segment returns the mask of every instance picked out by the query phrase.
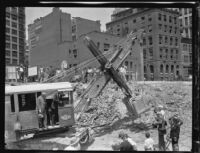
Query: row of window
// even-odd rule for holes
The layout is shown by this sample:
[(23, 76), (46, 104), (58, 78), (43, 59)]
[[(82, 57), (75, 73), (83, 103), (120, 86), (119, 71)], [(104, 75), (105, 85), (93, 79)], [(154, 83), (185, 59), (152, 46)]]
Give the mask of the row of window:
[(179, 28), (175, 26), (175, 27), (161, 24), (157, 25), (159, 26), (159, 30), (166, 32), (177, 34), (179, 29), (177, 29)]
[[(14, 59), (13, 57), (12, 62), (12, 64), (18, 64), (18, 59)], [(10, 64), (11, 60), (11, 59), (6, 57), (6, 64)]]
[(125, 61), (124, 63), (127, 68), (130, 67), (131, 70), (133, 67), (133, 62), (132, 61), (128, 62), (130, 61)]
[(183, 26), (183, 22), (184, 20), (184, 25), (187, 26), (192, 25), (192, 16), (188, 16), (190, 17), (184, 17), (184, 19), (180, 18), (179, 20), (180, 24), (180, 26)]
[(166, 35), (167, 36), (161, 35), (159, 35), (159, 42), (160, 46), (162, 44), (169, 44), (171, 47), (173, 45), (178, 46), (178, 38), (176, 37), (171, 37), (173, 36), (170, 37)]
[[(12, 49), (17, 50), (17, 47), (18, 45), (17, 44), (12, 44), (12, 45), (10, 43), (6, 42), (6, 48), (10, 48), (12, 46)], [(19, 51), (22, 52), (24, 51), (24, 46), (23, 45), (19, 45)], [(11, 46), (10, 45), (11, 45)]]
[[(167, 64), (166, 66), (165, 64), (165, 68), (163, 64), (161, 64), (160, 67), (160, 73), (171, 73), (169, 72), (174, 73), (175, 67), (175, 65), (171, 65), (171, 66)], [(154, 73), (154, 66), (152, 65), (149, 66), (150, 73)], [(147, 66), (144, 66), (144, 72), (146, 75), (147, 71)], [(179, 65), (176, 65), (176, 70), (179, 70)]]
[(169, 21), (167, 22), (177, 24), (177, 17), (175, 16), (169, 16), (165, 14), (163, 16), (160, 12), (158, 15), (158, 20), (161, 21), (165, 21), (165, 22)]
[[(146, 48), (143, 49), (143, 58), (146, 59), (147, 59), (147, 55), (149, 58), (149, 59), (153, 59), (153, 48), (152, 47), (148, 49)], [(147, 51), (148, 50), (150, 51)]]
[[(149, 45), (153, 45), (153, 41), (152, 36), (148, 36), (147, 40), (148, 38), (148, 43)], [(147, 43), (146, 38), (143, 38), (143, 45), (147, 45)]]
[[(25, 38), (25, 32), (23, 31), (18, 31), (14, 29), (12, 29), (11, 32), (13, 35), (17, 35), (19, 32), (19, 37)], [(6, 28), (6, 33), (9, 34), (10, 34), (10, 28)]]
[(10, 18), (14, 21), (20, 20), (18, 21), (21, 23), (25, 23), (25, 18), (21, 16), (18, 16), (14, 14), (10, 14), (9, 12), (6, 12), (6, 17), (10, 19)]
[(192, 45), (190, 44), (183, 43), (183, 51), (192, 51)]
[(160, 59), (169, 59), (173, 60), (174, 59), (178, 60), (179, 54), (178, 49), (171, 49), (169, 53), (169, 51), (168, 48), (160, 48)]

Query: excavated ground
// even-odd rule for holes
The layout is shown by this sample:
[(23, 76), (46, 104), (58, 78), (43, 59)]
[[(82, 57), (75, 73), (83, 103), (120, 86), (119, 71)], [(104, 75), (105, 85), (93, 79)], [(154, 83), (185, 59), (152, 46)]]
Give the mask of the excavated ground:
[[(131, 82), (127, 84), (132, 89), (134, 96), (137, 100), (142, 100), (149, 105), (152, 106), (151, 110), (141, 115), (141, 117), (133, 121), (129, 116), (127, 110), (125, 106), (122, 102), (124, 96), (121, 90), (114, 84), (108, 84), (101, 95), (97, 98), (93, 99), (91, 104), (87, 112), (85, 112), (77, 122), (79, 127), (85, 127), (102, 126), (93, 129), (94, 141), (89, 145), (81, 149), (86, 150), (112, 150), (112, 145), (118, 141), (118, 133), (123, 130), (125, 132), (137, 143), (139, 150), (144, 151), (143, 146), (145, 138), (145, 132), (148, 131), (150, 132), (152, 137), (157, 144), (158, 142), (158, 131), (150, 126), (154, 119), (153, 107), (160, 104), (164, 106), (166, 114), (166, 118), (168, 118), (177, 112), (180, 116), (183, 121), (183, 125), (181, 126), (181, 130), (179, 144), (180, 151), (190, 151), (192, 144), (192, 82)], [(71, 138), (75, 133), (76, 129), (71, 128), (68, 132), (65, 132), (60, 134), (56, 134), (46, 137), (34, 139), (30, 140), (25, 143), (21, 143), (20, 145), (14, 146), (12, 145), (8, 147), (11, 149), (36, 149), (49, 150), (56, 149), (63, 150), (67, 146), (68, 146)], [(171, 151), (171, 144), (169, 148)]]

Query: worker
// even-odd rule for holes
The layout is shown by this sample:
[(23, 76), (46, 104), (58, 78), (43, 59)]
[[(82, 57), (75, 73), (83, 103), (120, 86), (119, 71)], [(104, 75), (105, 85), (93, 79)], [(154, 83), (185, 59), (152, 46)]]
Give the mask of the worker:
[(178, 114), (175, 114), (173, 117), (169, 118), (170, 128), (170, 137), (172, 140), (172, 147), (173, 151), (179, 151), (179, 147), (178, 143), (180, 132), (180, 127), (183, 123), (183, 122), (180, 118)]
[(36, 109), (38, 114), (39, 128), (42, 129), (40, 128), (45, 128), (44, 123), (45, 116), (46, 112), (46, 94), (47, 93), (43, 92), (42, 93), (37, 99)]
[(75, 137), (70, 140), (70, 145), (63, 150), (80, 150), (81, 148), (81, 147), (77, 138)]
[(144, 143), (144, 147), (145, 151), (153, 151), (154, 149), (154, 140), (150, 137), (150, 133), (148, 132), (146, 132), (145, 135), (146, 139)]
[(167, 123), (162, 114), (161, 113), (157, 113), (157, 115), (155, 119), (157, 120), (155, 121), (157, 122), (153, 123), (153, 127), (156, 127), (158, 130), (158, 138), (159, 150), (161, 151), (165, 151), (166, 149), (165, 145), (164, 136), (165, 136), (167, 131), (166, 130)]
[(124, 64), (123, 66), (119, 68), (119, 71), (122, 78), (126, 81), (127, 81), (126, 78), (126, 66)]

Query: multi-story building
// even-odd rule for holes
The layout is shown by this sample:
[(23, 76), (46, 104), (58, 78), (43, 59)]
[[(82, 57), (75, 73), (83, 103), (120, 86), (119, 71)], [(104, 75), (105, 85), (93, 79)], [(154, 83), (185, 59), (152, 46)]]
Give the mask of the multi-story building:
[(7, 7), (6, 9), (5, 24), (6, 28), (5, 26), (6, 31), (5, 32), (5, 55), (6, 71), (5, 80), (8, 81), (17, 81), (17, 80), (19, 77), (17, 72), (16, 69), (20, 64), (24, 64), (25, 48), (25, 8), (23, 7)]
[(61, 61), (65, 59), (65, 52), (59, 50), (59, 44), (66, 43), (68, 44), (68, 49), (72, 40), (71, 19), (71, 15), (67, 13), (63, 13), (59, 8), (53, 8), (53, 11), (49, 14), (48, 15), (37, 20), (32, 24), (28, 25), (29, 31), (29, 36), (30, 52), (30, 66), (55, 66), (60, 65)]
[(188, 79), (189, 75), (192, 75), (192, 40), (188, 38), (182, 38), (181, 41), (181, 45), (180, 49), (182, 50), (182, 57), (181, 57), (183, 69), (183, 79)]
[(119, 15), (115, 13), (116, 18), (112, 21), (106, 24), (107, 31), (115, 35), (120, 36), (125, 36), (132, 31), (136, 31), (139, 29), (144, 29), (146, 34), (143, 38), (143, 43), (144, 73), (144, 77), (148, 80), (173, 80), (177, 76), (182, 74), (181, 69), (182, 71), (181, 61), (180, 40), (181, 40), (180, 27), (178, 20), (179, 14), (178, 12), (162, 8), (144, 8), (142, 9), (129, 9), (119, 12)]
[(16, 66), (20, 64), (23, 64), (24, 60), (25, 50), (25, 8), (23, 7), (7, 7), (6, 10), (6, 33), (5, 37), (6, 37), (5, 44), (6, 42), (6, 46), (5, 50), (6, 54), (5, 60), (6, 58), (6, 66)]
[[(122, 38), (111, 34), (100, 32), (100, 21), (94, 21), (77, 17), (71, 20), (71, 15), (63, 12), (57, 8), (54, 8), (52, 12), (48, 15), (39, 19), (34, 21), (34, 23), (29, 25), (29, 45), (31, 45), (30, 49), (30, 66), (51, 66), (59, 68), (63, 60), (67, 61), (69, 67), (74, 67), (81, 63), (86, 61), (91, 60), (90, 64), (88, 64), (88, 68), (91, 67), (97, 67), (100, 65), (95, 58), (90, 52), (84, 43), (83, 39), (85, 35), (89, 36), (97, 45), (102, 52), (107, 52), (111, 46), (112, 46)], [(35, 32), (39, 29), (39, 32)]]

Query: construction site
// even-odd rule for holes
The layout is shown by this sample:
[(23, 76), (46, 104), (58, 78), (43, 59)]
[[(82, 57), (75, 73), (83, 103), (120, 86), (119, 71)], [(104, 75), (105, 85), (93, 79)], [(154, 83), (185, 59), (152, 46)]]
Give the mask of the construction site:
[[(73, 98), (72, 109), (73, 122), (64, 132), (58, 128), (56, 132), (51, 130), (56, 128), (52, 126), (42, 131), (38, 130), (38, 124), (33, 131), (27, 124), (30, 120), (21, 126), (22, 122), (17, 125), (22, 127), (16, 129), (20, 133), (17, 142), (10, 143), (6, 143), (6, 149), (33, 150), (69, 150), (66, 148), (72, 145), (74, 150), (119, 150), (116, 144), (120, 144), (119, 133), (126, 133), (136, 144), (138, 151), (144, 151), (145, 135), (148, 131), (154, 141), (154, 150), (161, 151), (160, 137), (158, 127), (154, 126), (159, 113), (157, 112), (165, 112), (160, 117), (168, 123), (165, 127), (165, 133), (163, 137), (165, 145), (163, 151), (175, 150), (172, 146), (172, 138), (170, 134), (173, 125), (170, 123), (170, 119), (178, 115), (181, 122), (178, 146), (178, 151), (190, 151), (192, 146), (192, 81), (147, 81), (127, 81), (124, 72), (120, 70), (123, 66), (123, 62), (130, 53), (131, 48), (134, 50), (139, 50), (142, 44), (141, 39), (144, 30), (140, 30), (137, 32), (132, 32), (125, 38), (118, 43), (119, 47), (110, 49), (111, 55), (107, 56), (100, 51), (95, 44), (89, 37), (85, 36), (85, 44), (89, 49), (95, 58), (101, 65), (98, 72), (85, 82), (77, 73), (80, 67), (81, 71), (86, 63), (79, 64), (76, 68), (64, 69), (59, 73), (39, 83), (33, 84), (40, 84), (42, 88), (49, 84), (59, 82), (64, 84), (73, 78), (73, 83), (70, 83), (72, 87), (71, 93)], [(60, 116), (64, 118), (60, 118), (60, 127), (68, 122), (68, 116)], [(23, 86), (32, 86), (29, 84), (25, 85), (7, 85), (14, 89), (14, 87), (21, 86), (20, 92), (27, 92), (32, 89), (22, 91)], [(6, 89), (7, 95), (16, 94), (10, 91)], [(32, 88), (36, 94), (41, 90)], [(52, 93), (47, 91), (47, 96), (51, 97)], [(9, 131), (6, 136), (9, 137)], [(30, 135), (34, 137), (29, 139)], [(61, 123), (61, 119), (65, 121)], [(26, 126), (29, 128), (24, 128)]]

